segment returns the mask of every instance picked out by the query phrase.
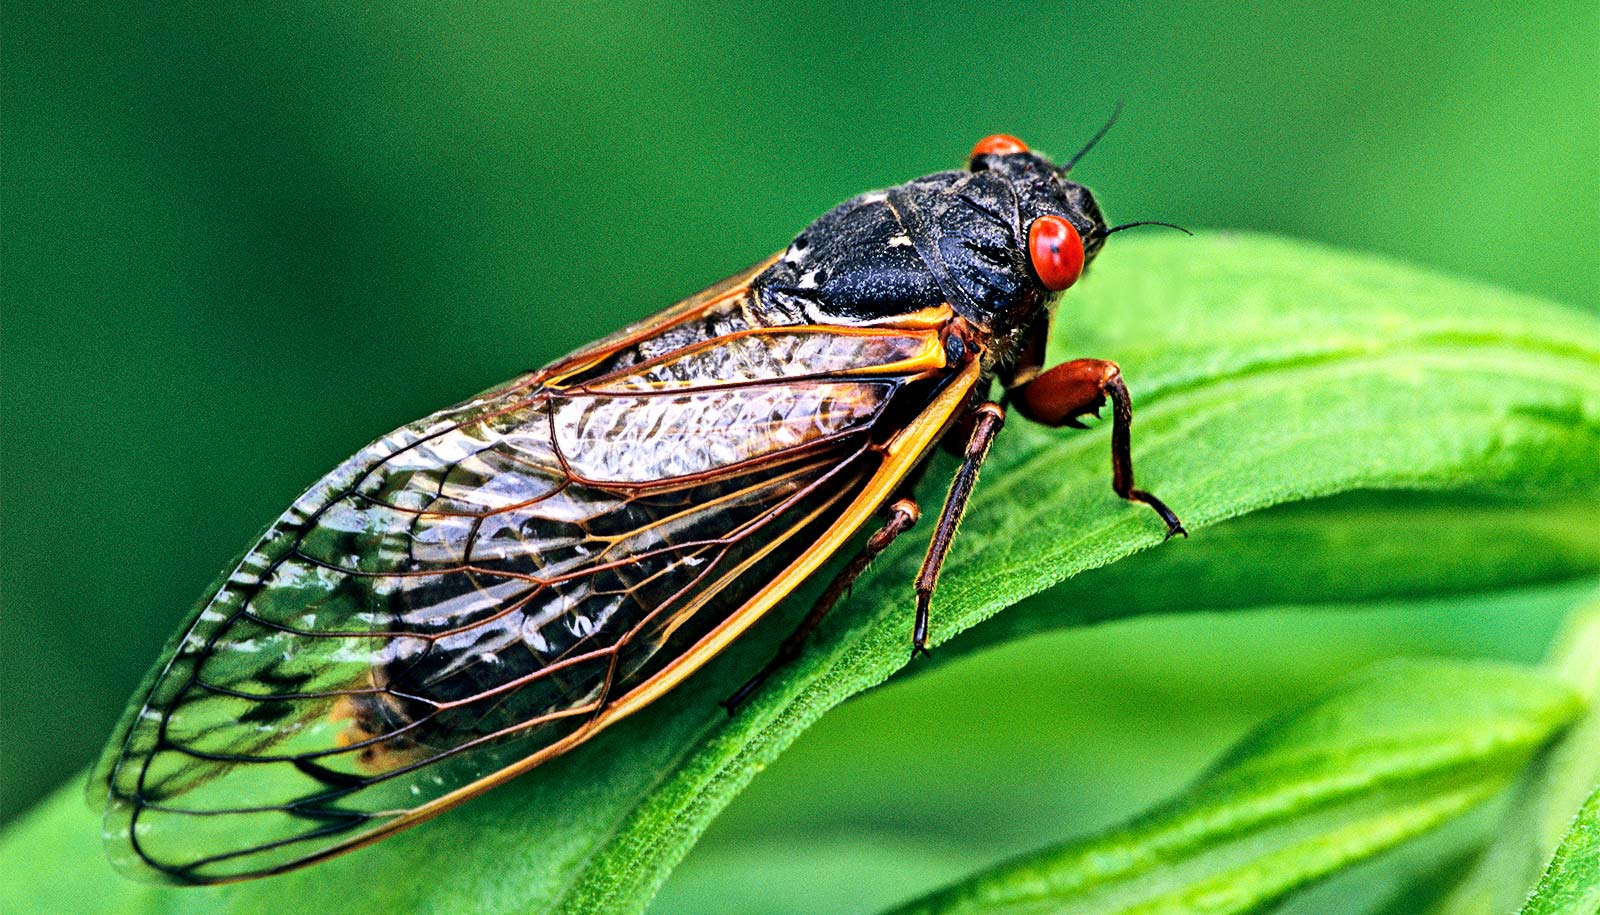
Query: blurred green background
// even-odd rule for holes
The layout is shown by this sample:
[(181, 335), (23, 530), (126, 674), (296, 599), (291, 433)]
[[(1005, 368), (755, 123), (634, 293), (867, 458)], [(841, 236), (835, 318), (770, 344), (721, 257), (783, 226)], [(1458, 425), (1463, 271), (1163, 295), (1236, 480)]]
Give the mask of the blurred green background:
[[(959, 163), (978, 136), (1004, 130), (1056, 154), (1073, 151), (1123, 99), (1125, 119), (1078, 171), (1114, 217), (1274, 231), (1382, 253), (1595, 309), (1600, 299), (1600, 5), (1580, 3), (917, 5), (617, 4), (580, 10), (510, 3), (109, 6), (12, 2), (4, 6), (0, 506), (1, 817), (9, 818), (91, 759), (158, 646), (218, 569), (309, 482), (374, 436), (656, 309), (765, 255), (839, 198)], [(1109, 821), (1168, 792), (1249, 724), (1371, 657), (1404, 652), (1534, 658), (1554, 622), (1495, 602), (1403, 612), (1141, 621), (1047, 637), (989, 652), (877, 693), (832, 715), (734, 806), (669, 884), (657, 907), (667, 912), (732, 892), (742, 865), (775, 857), (759, 836), (825, 844), (834, 882), (865, 880), (882, 902), (973, 868), (972, 844), (1000, 856)], [(959, 809), (914, 809), (903, 802), (918, 780), (961, 777), (987, 785)], [(830, 899), (815, 873), (777, 869), (751, 895), (791, 884)], [(835, 799), (817, 785), (846, 789), (868, 822), (829, 821)]]

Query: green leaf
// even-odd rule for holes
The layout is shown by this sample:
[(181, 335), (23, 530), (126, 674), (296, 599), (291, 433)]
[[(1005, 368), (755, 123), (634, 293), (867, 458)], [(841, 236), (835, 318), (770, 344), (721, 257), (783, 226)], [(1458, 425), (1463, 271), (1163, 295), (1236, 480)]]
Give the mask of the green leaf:
[(1466, 491), (1440, 492), (1356, 492), (1273, 507), (1211, 529), (1178, 549), (1153, 549), (1067, 580), (976, 627), (932, 659), (937, 666), (972, 650), (1039, 632), (1147, 613), (1214, 612), (1280, 606), (1340, 606), (1468, 595), (1535, 584), (1587, 579), (1599, 570), (1600, 492), (1571, 494), (1558, 501), (1515, 499)]
[(1479, 663), (1412, 662), (1387, 665), (1352, 680), (1311, 707), (1263, 726), (1231, 750), (1211, 773), (1178, 799), (1122, 828), (1007, 863), (951, 888), (895, 910), (896, 915), (1028, 915), (1048, 913), (1206, 913), (1212, 915), (1252, 911), (1313, 880), (1378, 853), (1458, 815), (1507, 785), (1532, 753), (1583, 706), (1562, 681), (1533, 670)]
[[(935, 676), (900, 678), (829, 713), (721, 814), (671, 876), (648, 910), (656, 915), (697, 915), (709, 911), (771, 915), (877, 911), (1030, 851), (1107, 829), (1180, 793), (1231, 744), (1266, 719), (1309, 703), (1355, 672), (1397, 657), (1490, 658), (1512, 664), (1534, 665), (1560, 626), (1561, 617), (1596, 588), (1594, 578), (1571, 584), (1400, 602), (1153, 617), (1050, 634), (993, 647)], [(1447, 859), (1478, 851), (1494, 833), (1500, 800), (1293, 898), (1295, 915), (1360, 915)], [(1084, 576), (1113, 578), (1131, 559)], [(1394, 911), (1418, 915), (1421, 905)]]
[(1518, 906), (1547, 866), (1573, 820), (1573, 811), (1582, 805), (1600, 779), (1600, 599), (1592, 599), (1572, 610), (1552, 648), (1547, 667), (1587, 700), (1588, 710), (1520, 777), (1511, 803), (1493, 841), (1469, 868), (1461, 869), (1452, 880), (1445, 881), (1441, 899), (1428, 910), (1435, 915), (1500, 915)]
[(1547, 871), (1521, 912), (1525, 915), (1591, 915), (1600, 909), (1600, 790), (1595, 790), (1583, 805), (1563, 838)]
[[(1362, 575), (1396, 575), (1399, 592), (1449, 593), (1453, 574), (1419, 571), (1417, 558), (1446, 562), (1469, 588), (1571, 578), (1596, 564), (1579, 546), (1600, 529), (1596, 513), (1581, 510), (1600, 490), (1600, 321), (1547, 303), (1362, 257), (1274, 239), (1220, 235), (1209, 239), (1145, 239), (1117, 245), (1064, 303), (1056, 344), (1061, 352), (1120, 359), (1136, 400), (1134, 450), (1140, 480), (1180, 511), (1196, 537), (1168, 544), (1153, 555), (1172, 554), (1161, 601), (1126, 600), (1138, 587), (1132, 578), (1064, 621), (1209, 604), (1206, 596), (1181, 586), (1185, 550), (1209, 568), (1232, 560), (1208, 542), (1215, 523), (1273, 505), (1356, 490), (1423, 490), (1439, 494), (1397, 506), (1416, 548), (1410, 564), (1398, 538), (1365, 565), (1358, 528), (1384, 516), (1384, 502), (1348, 503), (1324, 531), (1313, 511), (1288, 524), (1311, 532), (1284, 541), (1302, 557), (1271, 547), (1271, 559), (1289, 569), (1287, 594), (1382, 594), (1387, 586)], [(907, 541), (892, 552), (818, 634), (810, 651), (730, 720), (714, 704), (769, 656), (774, 642), (805, 608), (799, 599), (661, 702), (534, 773), (445, 816), (363, 851), (284, 877), (214, 889), (161, 890), (118, 881), (105, 869), (92, 819), (63, 794), (17, 822), (0, 842), (0, 857), (31, 864), (0, 868), (0, 909), (26, 898), (34, 910), (82, 911), (80, 891), (102, 912), (320, 912), (330, 896), (347, 912), (638, 912), (713, 818), (749, 780), (830, 707), (890, 676), (908, 661), (910, 586), (921, 546)], [(1107, 431), (1048, 431), (1014, 419), (1001, 436), (945, 572), (934, 607), (936, 644), (1061, 581), (1161, 543), (1162, 527), (1148, 510), (1117, 501), (1108, 488)], [(1502, 529), (1475, 523), (1468, 507), (1486, 504), (1511, 526), (1554, 545), (1552, 555), (1519, 565)], [(1219, 572), (1198, 582), (1233, 583), (1212, 605), (1256, 605), (1274, 597), (1274, 586)], [(920, 497), (930, 512), (942, 494), (937, 466)], [(1480, 549), (1493, 563), (1473, 565)]]

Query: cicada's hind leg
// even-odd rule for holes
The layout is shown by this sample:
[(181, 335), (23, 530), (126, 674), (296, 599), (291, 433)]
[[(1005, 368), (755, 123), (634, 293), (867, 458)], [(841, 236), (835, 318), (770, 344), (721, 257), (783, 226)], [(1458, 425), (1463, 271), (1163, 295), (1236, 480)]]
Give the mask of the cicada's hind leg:
[(799, 657), (807, 639), (826, 615), (846, 594), (854, 582), (868, 568), (872, 561), (900, 535), (914, 526), (920, 516), (919, 508), (911, 498), (901, 498), (889, 507), (890, 517), (883, 527), (870, 538), (860, 552), (837, 574), (793, 632), (783, 641), (773, 658), (758, 672), (721, 703), (731, 714), (780, 668)]
[(973, 410), (971, 429), (963, 455), (963, 462), (953, 480), (916, 582), (917, 607), (913, 633), (912, 657), (927, 653), (927, 646), (931, 601), (940, 571), (952, 544), (958, 526), (977, 479), (978, 472), (1004, 422), (1004, 409), (997, 403), (983, 402)]
[(1109, 397), (1113, 406), (1112, 451), (1113, 489), (1121, 498), (1145, 504), (1158, 513), (1167, 526), (1167, 537), (1188, 534), (1176, 514), (1153, 494), (1135, 487), (1130, 445), (1132, 412), (1131, 399), (1116, 362), (1094, 359), (1080, 359), (1065, 363), (1031, 377), (1011, 389), (1008, 394), (1018, 411), (1025, 417), (1048, 426), (1085, 428), (1077, 419), (1086, 415), (1097, 415)]

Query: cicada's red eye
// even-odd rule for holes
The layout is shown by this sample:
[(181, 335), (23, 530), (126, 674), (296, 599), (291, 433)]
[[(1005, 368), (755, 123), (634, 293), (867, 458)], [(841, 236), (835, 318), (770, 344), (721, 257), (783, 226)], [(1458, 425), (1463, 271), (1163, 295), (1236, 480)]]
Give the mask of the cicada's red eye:
[(984, 138), (975, 145), (969, 157), (969, 164), (982, 155), (1006, 155), (1027, 152), (1029, 147), (1021, 140), (1013, 136), (1005, 134), (994, 134)]
[(1053, 291), (1061, 291), (1073, 285), (1081, 275), (1085, 257), (1081, 236), (1071, 222), (1061, 216), (1045, 215), (1036, 219), (1030, 227), (1028, 236), (1029, 258), (1034, 271), (1044, 286)]

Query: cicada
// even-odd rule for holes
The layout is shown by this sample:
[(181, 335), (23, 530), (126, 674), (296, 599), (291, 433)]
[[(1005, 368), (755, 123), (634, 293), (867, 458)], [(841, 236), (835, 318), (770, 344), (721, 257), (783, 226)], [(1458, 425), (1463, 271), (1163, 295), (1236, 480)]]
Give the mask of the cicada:
[(568, 750), (674, 688), (837, 555), (831, 583), (771, 663), (729, 699), (734, 706), (789, 657), (873, 558), (919, 519), (912, 486), (941, 442), (961, 456), (917, 580), (909, 646), (924, 652), (938, 572), (1007, 408), (1046, 426), (1071, 426), (1112, 402), (1112, 489), (1155, 510), (1170, 535), (1184, 530), (1173, 511), (1133, 483), (1129, 395), (1115, 363), (1085, 358), (1044, 370), (1045, 344), (1056, 294), (1073, 285), (1113, 232), (1091, 193), (1055, 163), (1002, 134), (977, 143), (966, 166), (851, 198), (813, 222), (777, 255), (648, 319), (373, 442), (303, 493), (224, 575), (158, 660), (103, 755), (91, 790), (105, 793), (105, 840), (123, 869), (179, 883), (213, 883), (282, 872), (358, 846), (419, 822)]

